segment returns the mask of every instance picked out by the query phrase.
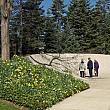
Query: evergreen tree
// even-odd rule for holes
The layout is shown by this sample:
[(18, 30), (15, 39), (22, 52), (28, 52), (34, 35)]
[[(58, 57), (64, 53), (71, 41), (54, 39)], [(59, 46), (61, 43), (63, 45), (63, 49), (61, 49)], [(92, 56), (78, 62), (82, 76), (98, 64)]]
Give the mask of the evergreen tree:
[(43, 26), (44, 28), (44, 22), (45, 24), (43, 14), (44, 12), (40, 6), (43, 0), (27, 0), (27, 1), (23, 3), (22, 8), (22, 14), (23, 20), (22, 18), (23, 28), (22, 32), (23, 38), (23, 51), (27, 53), (39, 53), (40, 50), (38, 50), (44, 46), (44, 41), (43, 43), (44, 38), (43, 37), (44, 31)]
[(12, 12), (12, 17), (10, 21), (10, 31), (11, 45), (11, 49), (14, 54), (19, 54), (22, 50), (23, 54), (30, 53), (39, 53), (41, 49), (45, 49), (45, 52), (54, 53), (82, 53), (86, 52), (91, 53), (102, 53), (109, 54), (110, 52), (110, 14), (109, 5), (110, 1), (108, 0), (98, 0), (95, 7), (94, 8), (90, 6), (89, 0), (75, 0), (71, 1), (71, 5), (69, 6), (69, 10), (67, 14), (68, 15), (64, 15), (65, 9), (65, 7), (63, 3), (63, 0), (53, 0), (53, 4), (52, 5), (50, 9), (49, 7), (49, 12), (46, 17), (43, 14), (42, 6), (40, 9), (40, 4), (41, 4), (43, 0), (39, 1), (40, 0), (21, 0), (23, 4), (18, 3), (16, 7), (16, 3), (13, 4), (15, 7)]
[(20, 10), (20, 1), (18, 0), (13, 0), (12, 3), (12, 7), (13, 7), (11, 11), (9, 24), (9, 28), (10, 40), (10, 53), (12, 57), (14, 53), (15, 54), (19, 54), (19, 43), (20, 39), (19, 41), (20, 37), (19, 39), (20, 29), (20, 15), (19, 17), (20, 13), (19, 15), (20, 11), (19, 8)]
[[(90, 41), (90, 37), (92, 36), (88, 36), (91, 34), (89, 34), (91, 29), (90, 24), (91, 26), (91, 8), (90, 4), (88, 0), (73, 0), (71, 1), (71, 5), (70, 5), (68, 14), (67, 18), (67, 22), (65, 28), (65, 30), (66, 32), (69, 31), (70, 36), (69, 34), (68, 37), (71, 36), (71, 38), (75, 40), (74, 41), (74, 46), (73, 44), (73, 42), (72, 42), (71, 43), (71, 44), (73, 48), (73, 52), (86, 52), (90, 47), (89, 48)], [(68, 26), (69, 26), (69, 30), (68, 30)], [(77, 51), (76, 49), (77, 47)]]
[(63, 0), (53, 0), (53, 3), (50, 9), (49, 10), (50, 17), (49, 15), (48, 19), (51, 19), (46, 22), (49, 24), (51, 23), (52, 29), (49, 28), (51, 27), (47, 27), (47, 35), (45, 40), (46, 46), (47, 47), (46, 50), (47, 52), (60, 53), (61, 53), (62, 49), (61, 43), (62, 41), (61, 42), (62, 38), (62, 35), (63, 23), (64, 25), (63, 20), (63, 14), (65, 13), (65, 9), (64, 2)]
[[(49, 16), (47, 16), (46, 19), (46, 26), (45, 33), (46, 31), (45, 42), (46, 46), (45, 47), (45, 52), (48, 53), (56, 53), (57, 51), (56, 52), (57, 48), (57, 41), (55, 37), (55, 33), (54, 26), (55, 28), (53, 17)], [(56, 45), (55, 46), (55, 44), (56, 44)]]
[(40, 51), (40, 49), (44, 48), (44, 28), (45, 22), (44, 11), (41, 6), (40, 6), (43, 0), (15, 0), (13, 3), (13, 7), (12, 16), (10, 22), (10, 35), (12, 47), (12, 49), (11, 47), (12, 53), (16, 54), (39, 53)]
[(96, 4), (93, 15), (94, 16), (93, 19), (94, 17), (93, 22), (94, 22), (93, 25), (94, 23), (93, 27), (94, 33), (97, 33), (93, 35), (97, 36), (96, 37), (95, 41), (97, 42), (96, 48), (94, 49), (96, 49), (96, 53), (105, 53), (105, 54), (109, 53), (108, 50), (109, 44), (110, 40), (109, 42), (110, 37), (108, 32), (108, 28), (109, 26), (107, 22), (108, 20), (107, 21), (108, 17), (108, 16), (107, 1), (105, 0), (98, 0), (96, 3)]

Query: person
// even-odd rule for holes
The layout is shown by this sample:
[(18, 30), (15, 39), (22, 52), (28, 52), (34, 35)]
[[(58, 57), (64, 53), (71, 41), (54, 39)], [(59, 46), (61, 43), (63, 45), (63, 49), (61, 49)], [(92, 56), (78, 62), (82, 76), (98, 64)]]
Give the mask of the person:
[(98, 78), (98, 74), (99, 64), (97, 60), (94, 60), (94, 70), (95, 76), (97, 76)]
[(87, 68), (89, 70), (89, 74), (91, 78), (93, 75), (93, 61), (89, 58), (88, 57)]
[(82, 59), (79, 65), (80, 77), (84, 77), (83, 78), (85, 77), (85, 71), (86, 69), (83, 59)]

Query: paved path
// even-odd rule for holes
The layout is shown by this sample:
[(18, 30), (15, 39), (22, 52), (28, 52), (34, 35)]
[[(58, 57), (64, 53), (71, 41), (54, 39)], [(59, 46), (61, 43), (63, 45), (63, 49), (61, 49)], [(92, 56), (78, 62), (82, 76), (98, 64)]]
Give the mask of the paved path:
[(88, 82), (90, 85), (90, 89), (84, 91), (80, 93), (73, 95), (75, 96), (70, 97), (59, 103), (55, 105), (51, 108), (48, 110), (110, 110), (110, 73), (106, 74), (108, 73), (104, 74), (100, 74), (102, 75), (98, 77), (100, 78), (86, 78)]
[[(99, 68), (101, 74), (100, 74), (99, 78), (87, 79), (88, 83), (89, 83), (91, 88), (75, 95), (66, 99), (63, 101), (53, 106), (50, 110), (110, 110), (110, 55), (94, 54), (78, 54), (78, 62), (83, 58), (86, 64), (89, 56), (92, 60), (94, 59), (98, 60), (98, 61), (100, 65), (100, 70)], [(39, 54), (37, 55), (33, 55), (34, 59), (38, 60), (38, 58), (40, 62), (44, 62), (48, 64), (43, 58), (46, 58), (38, 55), (41, 55)], [(74, 55), (77, 56), (74, 54), (62, 54), (62, 57), (69, 58), (73, 58), (72, 62), (74, 62)], [(69, 67), (71, 67), (71, 63), (68, 63), (70, 64)], [(52, 58), (48, 57), (45, 59), (50, 58), (50, 59)], [(68, 64), (65, 64), (67, 68), (67, 66)], [(72, 69), (74, 66), (73, 64)], [(34, 61), (33, 63), (35, 63)]]

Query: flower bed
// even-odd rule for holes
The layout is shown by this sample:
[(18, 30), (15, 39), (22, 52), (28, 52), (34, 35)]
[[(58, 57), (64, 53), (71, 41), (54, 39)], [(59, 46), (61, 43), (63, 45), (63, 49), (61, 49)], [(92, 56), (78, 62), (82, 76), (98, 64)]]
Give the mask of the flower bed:
[(9, 61), (5, 61), (0, 60), (0, 97), (4, 99), (29, 108), (33, 110), (43, 110), (49, 107), (50, 107), (63, 99), (81, 91), (89, 88), (89, 85), (86, 83), (78, 79), (73, 78), (71, 75), (59, 73), (60, 72), (50, 69), (46, 68), (45, 66), (39, 65), (38, 66), (34, 65), (22, 57), (15, 56)]

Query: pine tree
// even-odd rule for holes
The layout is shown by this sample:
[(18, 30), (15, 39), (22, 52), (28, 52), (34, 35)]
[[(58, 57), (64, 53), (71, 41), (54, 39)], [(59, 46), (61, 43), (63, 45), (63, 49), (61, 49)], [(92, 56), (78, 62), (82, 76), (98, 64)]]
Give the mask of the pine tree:
[(13, 3), (13, 7), (14, 7), (12, 12), (12, 16), (10, 24), (10, 32), (12, 48), (11, 49), (14, 54), (20, 54), (39, 53), (41, 48), (44, 48), (44, 36), (45, 20), (44, 11), (41, 6), (40, 6), (43, 1), (44, 0), (18, 0)]
[(107, 18), (108, 13), (107, 4), (106, 0), (98, 0), (96, 3), (96, 4), (93, 15), (94, 16), (93, 19), (94, 17), (93, 21), (94, 23), (93, 27), (94, 33), (97, 33), (93, 35), (97, 36), (96, 37), (96, 39), (95, 39), (97, 43), (96, 48), (95, 48), (97, 52), (98, 53), (102, 53), (107, 54), (108, 52), (109, 43), (110, 41), (109, 42), (110, 37), (108, 33), (108, 28), (109, 26), (107, 22), (108, 16)]
[(105, 54), (110, 54), (110, 0), (106, 0), (102, 1), (102, 3), (103, 15), (103, 19), (104, 19), (102, 24), (102, 28), (103, 30), (101, 35), (105, 37), (101, 37), (104, 38), (101, 40), (105, 42), (103, 42), (104, 47), (103, 45), (103, 51), (101, 51)]
[(57, 41), (55, 37), (55, 31), (54, 26), (55, 28), (53, 17), (49, 16), (47, 16), (46, 19), (46, 26), (45, 33), (46, 31), (45, 42), (46, 46), (45, 47), (45, 52), (48, 53), (54, 53), (58, 52), (56, 51), (57, 49), (57, 45), (54, 44), (57, 44)]
[[(68, 13), (66, 27), (65, 25), (66, 31), (70, 31), (69, 32), (70, 36), (69, 34), (68, 37), (71, 36), (72, 36), (71, 39), (73, 36), (74, 41), (74, 45), (73, 48), (73, 52), (76, 52), (76, 48), (77, 48), (77, 52), (85, 52), (90, 48), (89, 45), (90, 41), (89, 37), (90, 38), (89, 34), (91, 29), (90, 24), (91, 26), (91, 17), (90, 12), (91, 14), (91, 8), (88, 0), (72, 0), (71, 3), (70, 8), (69, 6), (69, 11)], [(73, 44), (72, 44), (73, 42), (71, 42), (71, 44), (72, 46)], [(68, 30), (68, 26), (69, 26), (69, 30)], [(76, 41), (76, 45), (75, 43)]]
[(12, 0), (12, 7), (13, 7), (11, 11), (9, 23), (9, 27), (10, 41), (10, 53), (12, 57), (14, 54), (19, 54), (19, 43), (20, 39), (19, 41), (20, 37), (19, 39), (20, 29), (20, 1), (18, 0), (14, 1), (16, 0)]
[(22, 8), (23, 8), (22, 10), (23, 22), (22, 20), (23, 24), (23, 41), (24, 39), (23, 44), (23, 51), (25, 51), (27, 53), (38, 53), (40, 48), (43, 47), (44, 43), (43, 45), (43, 38), (44, 40), (43, 35), (44, 33), (43, 32), (44, 28), (43, 30), (44, 24), (43, 14), (44, 10), (43, 12), (42, 8), (40, 8), (40, 4), (41, 4), (43, 0), (26, 0), (28, 1), (24, 2)]
[(64, 1), (62, 0), (53, 0), (53, 3), (50, 9), (49, 8), (49, 12), (50, 16), (47, 18), (51, 20), (47, 21), (48, 22), (50, 22), (51, 23), (52, 29), (51, 29), (47, 27), (48, 28), (47, 31), (48, 31), (47, 34), (45, 41), (46, 41), (46, 48), (47, 46), (46, 50), (47, 52), (60, 53), (61, 53), (62, 50), (61, 41), (62, 43), (61, 39), (62, 41), (62, 36), (63, 22), (63, 18), (65, 11)]

